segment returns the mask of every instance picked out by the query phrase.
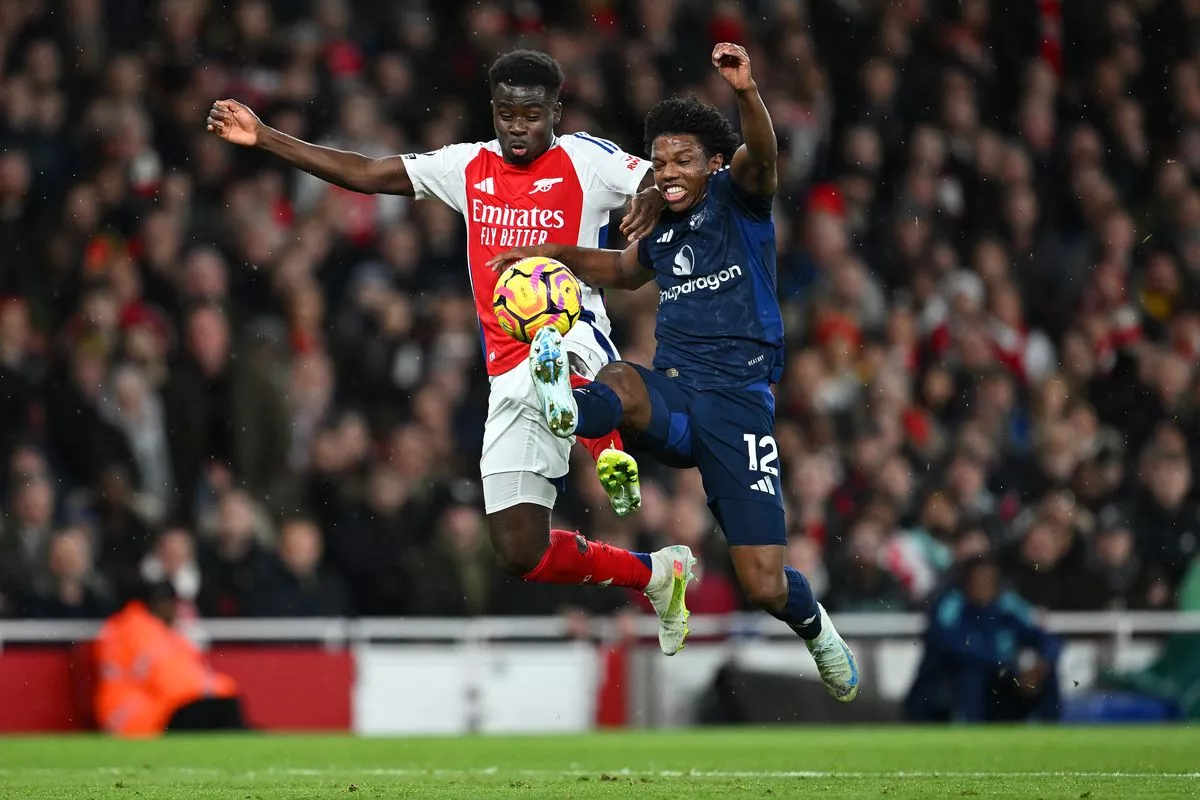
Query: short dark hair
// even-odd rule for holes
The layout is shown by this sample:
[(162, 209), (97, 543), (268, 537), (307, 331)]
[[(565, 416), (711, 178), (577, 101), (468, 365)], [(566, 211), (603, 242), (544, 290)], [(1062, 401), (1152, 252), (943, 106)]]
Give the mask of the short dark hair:
[(133, 584), (130, 599), (139, 600), (147, 605), (151, 605), (162, 600), (178, 600), (178, 594), (173, 584), (167, 580), (150, 580), (142, 579)]
[(552, 57), (545, 52), (530, 50), (514, 50), (498, 58), (489, 68), (489, 79), (490, 89), (494, 93), (501, 82), (513, 86), (531, 87), (536, 86), (544, 87), (549, 96), (557, 96), (561, 91), (565, 78), (561, 65)]
[(739, 143), (738, 136), (727, 118), (715, 107), (704, 103), (694, 96), (685, 97), (673, 96), (659, 102), (648, 112), (645, 123), (645, 146), (647, 154), (651, 153), (654, 140), (663, 134), (690, 134), (696, 136), (708, 157), (721, 153), (728, 165)]

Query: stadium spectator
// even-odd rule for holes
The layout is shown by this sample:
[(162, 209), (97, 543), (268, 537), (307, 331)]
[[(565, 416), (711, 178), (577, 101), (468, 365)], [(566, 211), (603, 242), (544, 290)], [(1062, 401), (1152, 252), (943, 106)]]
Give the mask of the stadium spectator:
[(43, 585), (37, 586), (25, 605), (27, 615), (33, 617), (67, 619), (102, 619), (112, 612), (114, 603), (110, 588), (105, 580), (96, 572), (93, 562), (93, 549), (90, 532), (84, 527), (72, 527), (56, 532), (50, 542), (48, 556), (48, 581)]
[(183, 324), (184, 350), (180, 363), (172, 367), (164, 392), (174, 471), (179, 489), (177, 508), (184, 514), (190, 513), (205, 464), (220, 464), (233, 470), (249, 489), (262, 498), (285, 472), (288, 442), (287, 415), (281, 393), (254, 364), (233, 357), (232, 333), (225, 314), (211, 305), (191, 310)]
[(100, 400), (101, 417), (120, 431), (124, 438), (126, 448), (136, 472), (138, 490), (155, 504), (147, 511), (155, 521), (160, 521), (174, 502), (175, 487), (162, 400), (151, 386), (144, 372), (130, 363), (113, 367)]
[[(35, 582), (48, 580), (53, 534), (85, 512), (97, 574), (116, 589), (158, 553), (164, 525), (195, 531), (201, 615), (246, 615), (283, 515), (310, 514), (327, 540), (325, 566), (349, 583), (354, 613), (404, 615), (418, 610), (396, 577), (443, 546), (436, 532), (461, 479), (475, 479), (487, 390), (458, 219), (437, 204), (355, 195), (325, 187), (204, 133), (204, 112), (216, 97), (240, 96), (289, 134), (385, 154), (492, 138), (484, 70), (495, 54), (516, 46), (547, 47), (562, 58), (567, 75), (563, 130), (588, 129), (641, 153), (641, 120), (652, 103), (675, 91), (723, 103), (683, 43), (736, 34), (762, 51), (757, 78), (781, 140), (777, 278), (789, 338), (787, 371), (779, 388), (777, 436), (795, 559), (826, 565), (828, 608), (921, 608), (942, 589), (947, 563), (987, 550), (1042, 603), (1055, 607), (1170, 608), (1197, 547), (1200, 396), (1194, 365), (1200, 354), (1199, 86), (1190, 4), (1106, 0), (1102, 14), (1085, 4), (1063, 4), (1076, 35), (1060, 57), (1044, 49), (1032, 0), (989, 14), (985, 3), (758, 3), (761, 13), (674, 4), (522, 3), (520, 23), (505, 8), (373, 3), (304, 5), (273, 0), (229, 5), (9, 3), (0, 30), (0, 451), (5, 515), (0, 531), (0, 615), (19, 616)], [(585, 465), (576, 468), (557, 509), (566, 526), (653, 548), (695, 516), (686, 502), (693, 478), (644, 466), (642, 514), (622, 522), (607, 513)], [(624, 358), (648, 363), (656, 293), (608, 298), (616, 343)], [(1030, 575), (1052, 561), (1054, 574), (1103, 588), (1086, 597)], [(530, 613), (558, 611), (553, 592), (515, 595), (511, 605)], [(1068, 529), (1040, 509), (1067, 489), (1075, 498)], [(921, 516), (933, 496), (947, 501), (937, 532)], [(712, 579), (728, 567), (718, 547), (704, 558)]]
[(197, 602), (201, 589), (201, 572), (196, 556), (194, 540), (186, 527), (166, 527), (155, 542), (152, 549), (140, 563), (139, 575), (142, 580), (149, 582), (169, 582), (176, 594), (176, 618), (185, 622), (192, 622), (198, 617)]
[(312, 519), (301, 517), (290, 517), (280, 525), (277, 552), (273, 558), (269, 558), (247, 601), (248, 610), (252, 615), (266, 617), (310, 616), (315, 617), (342, 617), (350, 612), (346, 588), (341, 576), (322, 565), (323, 548), (322, 533)]
[(248, 615), (250, 598), (265, 571), (268, 558), (263, 542), (273, 540), (273, 532), (266, 532), (258, 525), (252, 500), (241, 490), (227, 490), (218, 502), (215, 529), (211, 538), (200, 542), (198, 559), (201, 575), (201, 589), (198, 596), (198, 606), (202, 615), (212, 617)]
[(97, 639), (95, 654), (98, 672), (94, 696), (96, 716), (102, 730), (118, 737), (145, 737), (159, 735), (166, 731), (237, 729), (245, 728), (236, 682), (227, 676), (213, 671), (193, 644), (175, 629), (176, 595), (168, 582), (142, 584), (135, 598), (106, 620)]
[(1059, 693), (1056, 672), (1061, 644), (1046, 633), (1031, 619), (1028, 606), (1013, 593), (1002, 590), (998, 564), (986, 556), (964, 562), (955, 584), (932, 603), (924, 639), (924, 651), (918, 672), (904, 705), (905, 719), (916, 722), (945, 721), (972, 723), (1034, 719), (1049, 721), (1058, 718)]
[(432, 524), (419, 497), (414, 497), (409, 482), (385, 465), (376, 464), (366, 477), (365, 498), (349, 504), (327, 529), (334, 532), (328, 537), (326, 550), (330, 565), (346, 577), (352, 604), (357, 613), (364, 615), (385, 615), (397, 607), (410, 607), (408, 601), (418, 593), (412, 593), (410, 582), (405, 579), (404, 558), (425, 543), (427, 527)]
[(0, 547), (0, 594), (9, 613), (19, 612), (25, 601), (39, 585), (44, 586), (50, 582), (49, 551), (55, 528), (56, 510), (55, 505), (56, 499), (51, 477), (42, 470), (28, 472), (18, 471), (10, 477), (10, 513), (5, 522)]
[(94, 484), (77, 490), (66, 500), (70, 515), (89, 520), (95, 529), (99, 564), (120, 592), (128, 592), (130, 587), (136, 583), (138, 564), (151, 547), (154, 538), (153, 501), (147, 500), (134, 490), (129, 466), (124, 463), (112, 463), (99, 466)]
[(491, 566), (494, 556), (488, 543), (483, 518), (477, 509), (467, 505), (455, 505), (446, 509), (440, 518), (430, 549), (421, 555), (411, 554), (403, 581), (409, 589), (411, 606), (415, 613), (436, 616), (481, 616), (498, 613), (501, 600), (498, 596), (498, 578)]
[(883, 544), (888, 535), (884, 520), (864, 516), (853, 523), (846, 534), (847, 544), (842, 557), (832, 565), (827, 599), (831, 606), (847, 611), (886, 611), (903, 609), (905, 605), (905, 593), (899, 581), (881, 562)]

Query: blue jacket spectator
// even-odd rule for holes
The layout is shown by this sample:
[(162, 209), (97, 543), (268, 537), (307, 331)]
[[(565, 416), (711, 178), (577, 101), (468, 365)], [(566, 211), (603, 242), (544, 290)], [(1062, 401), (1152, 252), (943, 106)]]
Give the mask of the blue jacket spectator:
[(964, 564), (958, 584), (944, 592), (932, 606), (924, 639), (925, 651), (916, 678), (905, 703), (905, 717), (912, 721), (948, 721), (970, 723), (1032, 719), (1053, 720), (1058, 716), (1059, 694), (1056, 669), (1062, 645), (1034, 622), (1029, 606), (1015, 594), (1002, 590), (997, 565), (988, 557), (978, 557)]

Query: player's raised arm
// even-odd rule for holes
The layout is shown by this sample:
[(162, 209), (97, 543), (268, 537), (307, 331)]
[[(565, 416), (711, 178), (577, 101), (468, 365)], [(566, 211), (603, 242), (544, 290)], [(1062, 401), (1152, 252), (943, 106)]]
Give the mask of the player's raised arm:
[(777, 186), (777, 173), (778, 145), (772, 122), (751, 73), (750, 61), (745, 49), (737, 44), (720, 43), (713, 49), (712, 62), (722, 76), (736, 92), (744, 144), (735, 152), (731, 165), (731, 177), (738, 186), (756, 195), (765, 196), (774, 194)]
[(295, 138), (264, 124), (250, 108), (234, 100), (217, 100), (211, 108), (205, 125), (208, 131), (235, 144), (262, 149), (282, 159), (293, 166), (335, 185), (358, 192), (372, 194), (377, 193), (414, 195), (414, 186), (401, 156), (371, 158), (357, 153), (319, 146)]
[(653, 278), (654, 273), (639, 262), (637, 250), (638, 246), (635, 242), (622, 251), (549, 244), (514, 249), (498, 255), (489, 260), (488, 265), (494, 270), (501, 270), (512, 262), (531, 257), (551, 258), (563, 263), (582, 281), (594, 287), (631, 290), (639, 288)]

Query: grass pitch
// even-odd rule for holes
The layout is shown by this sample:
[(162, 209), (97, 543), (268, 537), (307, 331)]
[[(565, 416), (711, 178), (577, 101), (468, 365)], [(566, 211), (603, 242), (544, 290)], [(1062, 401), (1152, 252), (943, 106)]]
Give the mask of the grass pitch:
[(0, 739), (0, 797), (96, 800), (147, 798), (258, 800), (262, 798), (631, 798), (819, 797), (825, 799), (983, 797), (1058, 800), (1200, 797), (1200, 728), (1072, 728), (924, 729), (880, 728), (789, 728), (612, 733), (579, 736), (374, 739), (269, 735), (172, 737), (153, 741), (121, 742), (90, 736)]

